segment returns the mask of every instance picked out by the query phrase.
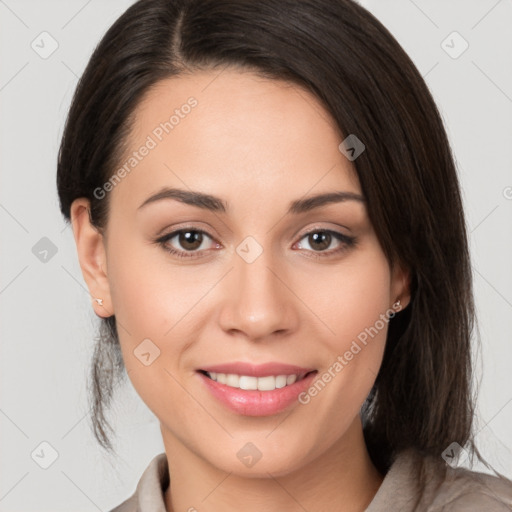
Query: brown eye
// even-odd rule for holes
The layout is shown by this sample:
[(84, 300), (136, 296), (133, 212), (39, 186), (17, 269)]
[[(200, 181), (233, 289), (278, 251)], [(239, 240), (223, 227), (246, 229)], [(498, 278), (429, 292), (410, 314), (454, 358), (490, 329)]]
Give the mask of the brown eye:
[[(168, 252), (175, 256), (182, 258), (196, 258), (201, 257), (201, 253), (205, 252), (207, 249), (220, 247), (218, 243), (214, 242), (213, 238), (207, 233), (198, 229), (187, 228), (175, 231), (163, 236), (155, 241)], [(208, 245), (208, 240), (210, 240), (210, 248)]]
[[(343, 252), (356, 245), (356, 238), (337, 232), (330, 230), (324, 230), (318, 229), (305, 234), (299, 243), (299, 248), (306, 248), (312, 257), (328, 257)], [(334, 243), (332, 242), (337, 242), (337, 246), (330, 250), (326, 250)], [(306, 243), (301, 241), (306, 239)]]
[(197, 250), (201, 246), (203, 239), (203, 233), (198, 231), (183, 231), (178, 234), (178, 242), (181, 247), (186, 250)]
[(308, 239), (310, 246), (316, 250), (324, 250), (329, 247), (332, 237), (329, 232), (316, 232), (308, 234)]

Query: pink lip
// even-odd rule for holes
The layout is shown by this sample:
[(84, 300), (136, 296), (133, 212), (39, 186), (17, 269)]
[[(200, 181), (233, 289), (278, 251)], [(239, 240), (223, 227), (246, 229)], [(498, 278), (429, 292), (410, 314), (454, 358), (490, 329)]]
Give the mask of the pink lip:
[[(204, 374), (198, 371), (197, 373), (210, 393), (225, 406), (235, 413), (247, 416), (267, 416), (277, 414), (285, 410), (294, 403), (299, 403), (298, 396), (310, 386), (317, 373), (316, 371), (290, 385), (270, 391), (250, 390), (244, 390), (226, 385), (213, 380)], [(288, 373), (282, 372), (283, 366), (281, 364), (279, 373), (270, 373), (270, 375), (282, 375)], [(268, 376), (268, 371), (258, 367), (258, 371), (265, 371)], [(246, 370), (240, 374), (247, 375)], [(224, 365), (217, 368), (226, 368)], [(239, 373), (234, 371), (229, 371), (232, 373)], [(222, 371), (219, 373), (226, 373)]]
[(254, 365), (250, 363), (242, 362), (229, 363), (202, 367), (199, 369), (209, 372), (243, 375), (261, 377), (275, 375), (290, 375), (294, 374), (303, 376), (307, 373), (316, 370), (313, 368), (305, 368), (287, 364), (275, 362), (271, 362), (259, 365)]

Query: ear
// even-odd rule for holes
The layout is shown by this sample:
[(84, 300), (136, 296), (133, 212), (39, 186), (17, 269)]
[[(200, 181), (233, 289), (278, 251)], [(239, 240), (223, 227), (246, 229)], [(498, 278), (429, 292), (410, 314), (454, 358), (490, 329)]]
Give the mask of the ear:
[(390, 303), (393, 304), (398, 300), (400, 300), (400, 311), (406, 308), (410, 302), (411, 298), (411, 277), (410, 270), (405, 268), (399, 263), (395, 263), (392, 268), (391, 273), (391, 284), (390, 291), (391, 289)]
[[(74, 200), (71, 206), (71, 218), (73, 230), (79, 261), (84, 279), (89, 289), (94, 310), (98, 316), (105, 318), (114, 315), (112, 304), (109, 284), (107, 274), (107, 261), (103, 234), (90, 222), (90, 204), (88, 199), (84, 198), (79, 198)], [(101, 299), (101, 304), (94, 299)]]

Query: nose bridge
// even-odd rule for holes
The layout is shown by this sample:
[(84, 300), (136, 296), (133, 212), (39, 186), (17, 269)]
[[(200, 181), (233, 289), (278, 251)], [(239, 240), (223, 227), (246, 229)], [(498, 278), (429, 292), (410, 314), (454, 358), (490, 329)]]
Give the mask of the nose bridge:
[(241, 331), (251, 338), (260, 338), (278, 331), (285, 331), (291, 329), (294, 321), (292, 295), (282, 281), (286, 281), (285, 276), (279, 276), (279, 272), (276, 268), (270, 249), (265, 249), (253, 239), (249, 237), (238, 246), (234, 255), (234, 267), (230, 275), (230, 284), (221, 317), (224, 329)]

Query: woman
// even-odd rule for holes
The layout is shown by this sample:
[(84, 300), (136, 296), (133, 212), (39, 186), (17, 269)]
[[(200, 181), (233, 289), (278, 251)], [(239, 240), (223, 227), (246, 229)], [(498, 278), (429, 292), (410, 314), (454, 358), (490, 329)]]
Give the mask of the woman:
[(105, 448), (112, 448), (104, 413), (116, 384), (126, 375), (160, 423), (165, 452), (156, 456), (142, 476), (135, 493), (114, 511), (241, 510), (368, 510), (510, 510), (512, 495), (510, 481), (455, 467), (466, 455), (479, 455), (473, 443), (470, 343), (474, 312), (467, 238), (457, 175), (444, 127), (432, 98), (418, 71), (393, 37), (372, 15), (351, 0), (263, 0), (140, 0), (113, 24), (95, 51), (78, 86), (67, 121), (59, 156), (57, 183), (63, 216), (72, 222), (79, 259), (96, 314), (103, 319), (92, 372), (95, 435)]

